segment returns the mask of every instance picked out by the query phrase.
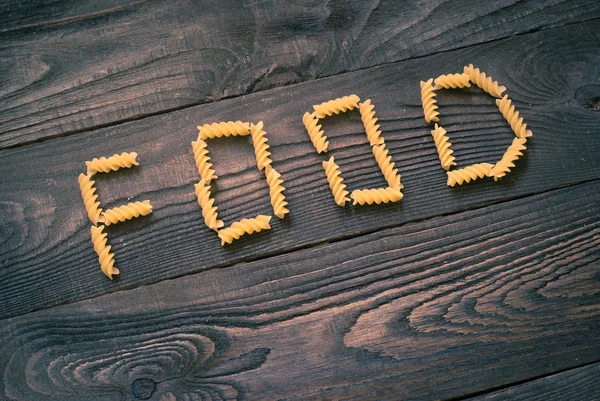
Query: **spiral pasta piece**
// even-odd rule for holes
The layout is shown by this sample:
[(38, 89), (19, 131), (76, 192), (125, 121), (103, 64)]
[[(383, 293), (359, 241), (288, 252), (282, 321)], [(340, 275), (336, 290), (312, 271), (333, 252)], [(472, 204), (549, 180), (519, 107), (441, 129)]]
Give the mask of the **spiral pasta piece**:
[(489, 172), (489, 176), (493, 176), (495, 181), (505, 176), (515, 166), (514, 161), (518, 160), (520, 156), (523, 155), (522, 151), (526, 149), (525, 144), (527, 140), (524, 138), (514, 138), (511, 145), (504, 154), (501, 160), (497, 163), (494, 166)]
[(357, 95), (353, 94), (352, 95), (346, 96), (325, 102), (318, 105), (314, 105), (313, 108), (315, 110), (315, 114), (317, 118), (324, 118), (325, 116), (329, 116), (357, 108), (359, 103), (360, 99)]
[(488, 76), (478, 68), (474, 68), (473, 64), (464, 67), (464, 73), (468, 74), (472, 83), (474, 83), (480, 88), (494, 97), (501, 98), (503, 92), (507, 89), (503, 86), (500, 86), (498, 82), (493, 80), (492, 78)]
[(230, 244), (235, 240), (246, 234), (251, 234), (265, 230), (270, 229), (270, 224), (271, 216), (259, 215), (255, 218), (247, 219), (243, 219), (237, 222), (233, 222), (231, 226), (218, 231), (218, 235), (221, 239), (221, 245)]
[(351, 197), (353, 200), (353, 205), (364, 205), (366, 204), (371, 205), (374, 203), (379, 204), (383, 203), (396, 202), (402, 199), (403, 195), (399, 189), (389, 188), (365, 189), (352, 191)]
[(383, 144), (384, 143), (384, 139), (381, 135), (380, 125), (376, 123), (378, 120), (375, 116), (374, 106), (369, 99), (359, 104), (359, 109), (367, 137), (371, 146)]
[(303, 116), (303, 122), (311, 141), (316, 149), (318, 153), (326, 152), (329, 143), (320, 124), (318, 124), (318, 120), (316, 117), (315, 113), (310, 113), (306, 112)]
[(349, 192), (345, 190), (346, 186), (343, 182), (343, 178), (341, 176), (341, 172), (338, 165), (334, 161), (333, 155), (328, 161), (322, 163), (325, 170), (328, 182), (336, 203), (340, 206), (344, 206), (351, 199), (348, 196)]
[(527, 124), (523, 123), (523, 117), (520, 117), (518, 111), (515, 111), (515, 106), (511, 104), (512, 102), (506, 94), (502, 99), (497, 99), (496, 103), (500, 111), (504, 117), (510, 125), (515, 134), (519, 138), (525, 138), (533, 136), (531, 130), (527, 130)]
[(433, 122), (439, 122), (439, 113), (438, 109), (436, 96), (433, 85), (433, 77), (427, 81), (420, 81), (421, 95), (422, 105), (424, 113), (424, 117), (427, 123)]
[(391, 157), (388, 150), (385, 146), (385, 144), (373, 146), (372, 151), (375, 158), (379, 166), (381, 171), (385, 178), (390, 188), (398, 190), (403, 187), (400, 181), (401, 177), (398, 171), (395, 167), (395, 163), (391, 161)]
[(274, 213), (278, 218), (283, 219), (289, 211), (286, 207), (288, 203), (287, 202), (285, 196), (283, 192), (286, 188), (282, 185), (283, 181), (280, 174), (271, 166), (267, 165), (265, 170), (265, 174), (266, 178), (270, 191), (270, 197), (271, 203)]
[(202, 213), (206, 226), (215, 231), (224, 226), (223, 221), (217, 219), (218, 215), (217, 208), (214, 204), (215, 200), (211, 197), (210, 186), (207, 185), (204, 179), (201, 179), (199, 183), (195, 185), (195, 192), (197, 196), (199, 204), (202, 210)]
[(113, 280), (113, 275), (117, 275), (121, 272), (115, 267), (114, 253), (110, 252), (112, 246), (107, 246), (107, 234), (103, 233), (104, 227), (102, 225), (97, 227), (92, 225), (91, 230), (91, 240), (98, 258), (102, 272), (111, 280)]
[(471, 86), (470, 78), (469, 74), (465, 73), (457, 73), (453, 74), (441, 75), (435, 79), (435, 89), (445, 88), (447, 89), (462, 88)]
[(261, 170), (272, 163), (270, 156), (272, 154), (267, 150), (269, 149), (268, 140), (266, 136), (266, 132), (262, 129), (263, 127), (263, 123), (261, 120), (257, 125), (250, 124), (250, 130), (255, 152), (257, 163), (259, 170)]
[(124, 205), (106, 210), (103, 214), (104, 220), (104, 224), (107, 226), (142, 216), (145, 216), (152, 213), (152, 207), (149, 200), (146, 200), (142, 202), (134, 202)]
[(95, 182), (90, 178), (93, 177), (89, 174), (82, 174), (79, 175), (78, 180), (84, 204), (89, 218), (94, 225), (96, 225), (102, 221), (101, 216), (102, 209), (99, 207), (101, 202), (97, 201), (98, 195), (94, 192), (96, 192), (96, 188), (94, 186)]
[(86, 161), (87, 170), (87, 174), (92, 175), (98, 172), (107, 173), (111, 171), (116, 171), (122, 168), (130, 168), (134, 165), (139, 165), (136, 159), (138, 154), (135, 152), (124, 152), (120, 154), (115, 154), (109, 158), (104, 157), (91, 159), (93, 161)]
[(229, 121), (227, 122), (223, 122), (207, 124), (202, 125), (197, 127), (199, 131), (200, 138), (204, 140), (212, 138), (235, 136), (242, 136), (250, 134), (250, 127), (249, 123), (240, 121)]
[(453, 151), (451, 148), (451, 144), (444, 128), (435, 123), (435, 129), (431, 131), (437, 150), (441, 165), (445, 170), (449, 170), (449, 167), (456, 166), (455, 157), (452, 155)]
[(192, 142), (192, 147), (197, 168), (201, 178), (205, 180), (208, 185), (211, 181), (218, 178), (214, 169), (212, 169), (212, 164), (210, 161), (209, 150), (208, 152), (207, 144), (204, 140), (199, 137), (197, 140)]
[(467, 184), (473, 180), (480, 179), (484, 177), (489, 176), (491, 170), (494, 166), (488, 163), (481, 163), (469, 166), (465, 168), (447, 172), (448, 179), (447, 184), (452, 187), (456, 185), (456, 184), (461, 185), (466, 182)]

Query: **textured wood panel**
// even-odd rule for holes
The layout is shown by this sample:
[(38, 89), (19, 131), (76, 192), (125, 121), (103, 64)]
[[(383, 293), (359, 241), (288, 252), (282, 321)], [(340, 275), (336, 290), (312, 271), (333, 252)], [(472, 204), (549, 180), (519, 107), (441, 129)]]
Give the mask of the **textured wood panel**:
[(600, 359), (600, 279), (598, 275), (600, 236), (600, 179), (596, 181), (377, 232), (352, 239), (227, 268), (217, 269), (4, 320), (0, 326), (0, 394), (10, 400), (63, 400), (67, 398), (93, 400), (198, 400), (433, 399), (459, 397)]
[(600, 17), (600, 3), (582, 0), (498, 1), (345, 0), (332, 2), (327, 0), (217, 1), (204, 0), (157, 2), (142, 0), (79, 1), (11, 0), (0, 6), (0, 148), (15, 146), (189, 106), (293, 83), (491, 41), (518, 34)]
[[(500, 42), (251, 95), (31, 146), (4, 151), (0, 155), (0, 208), (2, 217), (0, 251), (0, 315), (4, 317), (215, 267), (222, 267), (328, 241), (334, 241), (425, 218), (455, 212), (600, 177), (600, 144), (597, 140), (600, 115), (573, 99), (577, 89), (598, 83), (597, 67), (600, 55), (600, 23), (594, 22), (541, 32)], [(417, 80), (459, 69), (466, 62), (474, 62), (502, 81), (534, 132), (529, 151), (511, 175), (498, 184), (491, 180), (449, 189), (427, 125), (423, 121)], [(190, 142), (196, 137), (196, 124), (230, 119), (264, 121), (272, 146), (274, 164), (285, 180), (291, 213), (286, 220), (273, 222), (273, 229), (222, 248), (215, 233), (204, 227), (192, 185), (199, 179), (192, 157)], [(301, 122), (301, 114), (315, 103), (354, 92), (374, 100), (389, 148), (402, 173), (405, 198), (396, 205), (340, 208), (333, 202), (321, 164), (328, 156), (316, 155)], [(114, 283), (102, 276), (89, 239), (89, 225), (76, 181), (87, 159), (123, 151), (139, 151), (140, 167), (101, 178), (97, 183), (102, 201), (109, 207), (129, 201), (150, 199), (156, 208), (153, 215), (108, 229), (122, 277)], [(454, 142), (459, 165), (498, 160), (514, 136), (491, 99), (474, 90), (440, 93), (442, 120)], [(214, 192), (225, 222), (271, 212), (266, 182), (257, 169), (248, 138), (209, 141), (219, 177)], [(325, 128), (331, 137), (331, 152), (340, 164), (350, 189), (379, 186), (385, 184), (367, 144), (357, 111), (325, 122)]]

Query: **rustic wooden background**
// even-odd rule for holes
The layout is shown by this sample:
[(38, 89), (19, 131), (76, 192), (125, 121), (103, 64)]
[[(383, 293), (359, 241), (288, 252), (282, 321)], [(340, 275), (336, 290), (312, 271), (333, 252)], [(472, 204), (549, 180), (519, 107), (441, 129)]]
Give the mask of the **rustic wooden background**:
[[(248, 0), (98, 1), (7, 0), (0, 5), (0, 400), (292, 400), (501, 399), (577, 400), (600, 399), (600, 2), (589, 0), (490, 1), (440, 0)], [(458, 71), (471, 62), (502, 82), (534, 133), (527, 154), (509, 176), (497, 184), (488, 180), (456, 188), (448, 188), (420, 105), (419, 80)], [(192, 185), (199, 179), (190, 149), (198, 124), (235, 119), (266, 123), (274, 164), (285, 180), (291, 214), (270, 229), (222, 249), (216, 235), (204, 226)], [(402, 174), (405, 198), (394, 205), (340, 208), (334, 204), (320, 163), (328, 157), (314, 152), (300, 118), (313, 104), (352, 93), (374, 102), (390, 151)], [(76, 180), (88, 159), (124, 151), (138, 151), (140, 167), (99, 177), (96, 185), (106, 207), (150, 198), (154, 214), (107, 229), (122, 275), (112, 283), (101, 273), (89, 237), (89, 225)], [(443, 91), (439, 96), (441, 111), (460, 165), (498, 160), (514, 136), (490, 97), (477, 90)], [(267, 185), (257, 169), (248, 137), (210, 142), (210, 148), (219, 178), (214, 192), (225, 223), (270, 211)], [(357, 111), (326, 120), (331, 149), (351, 189), (380, 186), (384, 182), (369, 149)]]

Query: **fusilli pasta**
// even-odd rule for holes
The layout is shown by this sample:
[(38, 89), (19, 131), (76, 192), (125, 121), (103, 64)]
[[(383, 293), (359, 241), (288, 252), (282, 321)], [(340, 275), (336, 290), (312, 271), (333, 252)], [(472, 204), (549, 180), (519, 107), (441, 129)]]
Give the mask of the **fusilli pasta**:
[(435, 92), (432, 84), (433, 80), (432, 78), (427, 81), (420, 81), (422, 105), (424, 113), (424, 117), (427, 123), (433, 122), (439, 122), (439, 114)]
[(493, 80), (492, 78), (488, 76), (478, 68), (474, 68), (473, 64), (464, 67), (464, 73), (468, 74), (472, 83), (474, 83), (480, 88), (494, 97), (501, 98), (503, 92), (507, 89), (503, 86), (500, 86), (498, 82)]
[(272, 154), (268, 151), (269, 147), (267, 138), (266, 133), (263, 129), (263, 123), (261, 120), (257, 125), (250, 124), (250, 129), (256, 157), (258, 169), (261, 170), (272, 163), (270, 156)]
[(215, 199), (211, 197), (210, 187), (206, 183), (204, 179), (201, 179), (199, 183), (195, 185), (195, 192), (197, 196), (198, 202), (202, 210), (202, 213), (206, 226), (215, 231), (224, 226), (223, 221), (217, 219), (218, 217), (217, 208), (214, 204)]
[(435, 89), (445, 88), (447, 89), (462, 88), (471, 86), (470, 78), (469, 74), (463, 73), (458, 73), (454, 74), (441, 75), (435, 79)]
[(353, 95), (346, 96), (325, 102), (318, 105), (313, 106), (317, 118), (323, 118), (326, 116), (331, 116), (335, 113), (336, 114), (357, 108), (359, 103), (360, 99), (357, 95), (351, 94)]
[(504, 117), (510, 125), (515, 134), (519, 138), (525, 138), (533, 136), (531, 130), (527, 130), (527, 124), (523, 123), (523, 117), (520, 117), (518, 111), (515, 111), (515, 106), (511, 104), (512, 102), (506, 94), (502, 99), (497, 99), (496, 103), (500, 111)]
[(114, 253), (110, 252), (112, 246), (107, 246), (107, 234), (103, 233), (104, 227), (102, 225), (98, 227), (94, 226), (91, 227), (91, 240), (98, 258), (102, 272), (111, 280), (113, 280), (113, 275), (119, 275), (119, 270), (115, 266)]
[(106, 226), (120, 222), (147, 215), (152, 213), (152, 207), (149, 200), (146, 200), (142, 202), (134, 202), (107, 210), (103, 212), (104, 222)]
[(489, 175), (493, 165), (488, 163), (481, 163), (472, 165), (465, 168), (447, 172), (448, 179), (447, 184), (452, 187), (456, 185), (456, 184), (461, 185), (466, 182), (467, 184), (473, 180), (480, 179)]
[(502, 158), (489, 172), (489, 176), (493, 176), (495, 181), (505, 176), (509, 172), (511, 171), (511, 168), (515, 167), (514, 161), (518, 160), (521, 155), (523, 155), (522, 151), (526, 149), (525, 144), (527, 140), (524, 138), (514, 138), (511, 145), (504, 154)]
[(312, 142), (318, 153), (326, 152), (329, 143), (320, 124), (318, 124), (318, 120), (316, 117), (315, 113), (310, 113), (306, 112), (303, 116), (303, 122), (310, 138)]
[(95, 192), (97, 191), (94, 186), (95, 182), (90, 178), (92, 177), (90, 174), (86, 175), (83, 173), (79, 175), (78, 180), (80, 187), (81, 192), (85, 207), (89, 218), (95, 226), (102, 221), (101, 216), (102, 209), (99, 207), (101, 202), (97, 201), (98, 196)]
[(281, 175), (271, 166), (267, 164), (265, 171), (265, 175), (270, 191), (270, 197), (271, 203), (274, 213), (278, 218), (283, 219), (289, 211), (286, 207), (288, 203), (287, 202), (284, 193), (285, 187), (282, 185), (284, 181), (281, 179)]
[(200, 175), (206, 182), (208, 185), (213, 180), (218, 178), (214, 169), (212, 169), (212, 164), (210, 161), (209, 150), (208, 152), (207, 144), (204, 140), (198, 137), (197, 141), (192, 141), (192, 147), (196, 164)]
[(375, 189), (368, 189), (356, 190), (352, 192), (351, 197), (353, 200), (353, 205), (364, 205), (366, 204), (371, 205), (374, 203), (378, 204), (392, 202), (396, 202), (402, 199), (403, 195), (398, 189), (388, 188), (379, 188)]
[(362, 121), (364, 126), (367, 137), (371, 146), (382, 144), (384, 143), (384, 139), (381, 135), (380, 125), (376, 123), (378, 120), (375, 116), (374, 106), (369, 98), (365, 101), (359, 104), (359, 108), (361, 116)]
[(334, 161), (333, 155), (328, 161), (322, 163), (325, 170), (328, 182), (336, 203), (340, 206), (344, 206), (350, 200), (348, 197), (349, 192), (345, 190), (346, 186), (343, 182), (343, 178), (341, 176), (341, 172), (338, 165)]
[(442, 166), (445, 170), (449, 170), (449, 167), (456, 166), (455, 157), (452, 155), (453, 151), (451, 148), (451, 144), (444, 128), (435, 123), (435, 129), (431, 131), (438, 153), (439, 158)]
[(245, 122), (237, 121), (230, 121), (224, 122), (206, 124), (197, 127), (199, 131), (200, 138), (204, 140), (212, 138), (234, 136), (242, 136), (250, 134), (250, 127), (249, 123)]
[(235, 240), (239, 239), (242, 235), (255, 233), (263, 230), (270, 229), (270, 224), (271, 216), (259, 215), (255, 218), (247, 219), (243, 219), (237, 222), (232, 223), (230, 227), (225, 228), (218, 231), (218, 235), (221, 239), (221, 245), (230, 244)]
[(86, 161), (87, 169), (87, 174), (93, 175), (98, 172), (107, 173), (111, 171), (116, 171), (122, 168), (130, 168), (134, 165), (139, 165), (136, 159), (138, 154), (135, 152), (124, 152), (120, 154), (115, 154), (110, 157), (95, 158), (91, 161)]
[(379, 166), (381, 171), (385, 178), (390, 188), (398, 190), (403, 187), (400, 181), (401, 177), (398, 171), (395, 167), (395, 163), (391, 161), (391, 157), (388, 150), (385, 146), (385, 144), (380, 145), (372, 146), (372, 151), (375, 158)]

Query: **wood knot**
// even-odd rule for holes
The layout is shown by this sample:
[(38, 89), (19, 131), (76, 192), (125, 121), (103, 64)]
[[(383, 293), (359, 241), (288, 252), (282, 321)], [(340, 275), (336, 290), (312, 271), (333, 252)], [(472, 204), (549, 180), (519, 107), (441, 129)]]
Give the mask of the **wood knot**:
[(596, 112), (600, 111), (600, 85), (587, 85), (580, 88), (576, 91), (575, 97), (578, 102), (584, 107)]
[(139, 399), (145, 400), (150, 398), (154, 392), (156, 388), (156, 384), (153, 380), (146, 378), (141, 378), (135, 380), (132, 384), (131, 391), (134, 396)]

